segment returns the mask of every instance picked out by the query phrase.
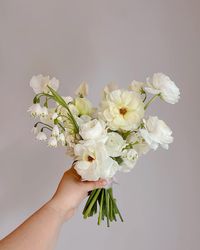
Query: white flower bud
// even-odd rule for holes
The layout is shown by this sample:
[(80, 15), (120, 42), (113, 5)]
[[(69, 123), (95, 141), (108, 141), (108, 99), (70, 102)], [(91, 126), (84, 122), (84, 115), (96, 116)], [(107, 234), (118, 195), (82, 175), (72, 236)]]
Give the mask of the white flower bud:
[(45, 133), (41, 131), (41, 132), (38, 133), (36, 137), (37, 140), (44, 141), (48, 138), (47, 137)]
[(57, 147), (57, 139), (55, 137), (51, 136), (49, 139), (48, 144), (48, 146), (53, 147)]
[(56, 124), (53, 128), (52, 132), (52, 136), (56, 137), (59, 136), (60, 132), (58, 127)]

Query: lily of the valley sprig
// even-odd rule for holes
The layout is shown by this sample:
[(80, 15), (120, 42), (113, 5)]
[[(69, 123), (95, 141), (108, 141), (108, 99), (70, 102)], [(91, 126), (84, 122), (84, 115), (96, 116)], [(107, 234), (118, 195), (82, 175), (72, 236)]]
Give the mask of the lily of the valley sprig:
[(121, 89), (111, 83), (104, 88), (99, 107), (95, 108), (88, 98), (88, 86), (86, 82), (82, 82), (78, 89), (75, 92), (75, 96), (61, 96), (57, 91), (59, 86), (59, 82), (56, 78), (40, 75), (31, 77), (30, 85), (36, 94), (33, 100), (33, 104), (28, 110), (31, 114), (37, 120), (32, 130), (38, 140), (43, 141), (47, 141), (49, 146), (53, 147), (62, 146), (66, 147), (68, 155), (72, 157), (76, 171), (81, 176), (83, 181), (95, 181), (99, 179), (105, 179), (110, 183), (106, 188), (94, 190), (90, 195), (83, 211), (84, 218), (94, 215), (98, 212), (98, 225), (102, 220), (106, 219), (108, 227), (112, 221), (116, 221), (118, 215), (122, 222), (123, 220), (117, 205), (116, 200), (113, 196), (112, 186), (113, 180), (117, 172), (129, 172), (135, 165), (140, 157), (147, 153), (151, 149), (156, 150), (159, 146), (168, 150), (169, 144), (173, 142), (172, 132), (165, 122), (156, 116), (147, 116), (147, 109), (157, 98), (170, 104), (174, 104), (178, 102), (180, 95), (180, 91), (172, 80), (167, 76), (161, 73), (156, 73), (150, 78), (149, 76), (145, 82), (133, 81), (127, 89)]

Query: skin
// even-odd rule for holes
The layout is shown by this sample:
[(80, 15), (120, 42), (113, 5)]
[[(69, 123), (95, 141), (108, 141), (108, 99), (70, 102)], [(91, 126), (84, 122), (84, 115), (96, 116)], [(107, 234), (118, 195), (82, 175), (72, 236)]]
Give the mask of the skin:
[(101, 180), (94, 182), (83, 182), (72, 166), (68, 171), (67, 170), (64, 174), (53, 197), (49, 201), (22, 224), (10, 234), (0, 241), (0, 249), (3, 250), (51, 250), (55, 247), (59, 233), (64, 222), (70, 219), (74, 214), (77, 208), (84, 198), (87, 198), (88, 192), (94, 189), (103, 187), (107, 184), (105, 180)]

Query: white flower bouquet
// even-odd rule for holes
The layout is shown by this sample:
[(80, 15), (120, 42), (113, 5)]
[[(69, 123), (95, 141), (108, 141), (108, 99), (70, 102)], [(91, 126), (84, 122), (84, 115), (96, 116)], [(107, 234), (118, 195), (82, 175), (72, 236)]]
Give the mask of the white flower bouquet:
[[(129, 172), (135, 165), (139, 157), (140, 157), (152, 149), (156, 150), (160, 144), (164, 149), (168, 149), (168, 145), (173, 142), (172, 132), (165, 122), (159, 119), (155, 116), (145, 117), (146, 110), (155, 99), (159, 98), (171, 104), (175, 104), (179, 100), (180, 92), (174, 82), (167, 76), (161, 73), (155, 73), (152, 78), (147, 78), (146, 82), (133, 81), (127, 90), (119, 88), (113, 84), (107, 85), (104, 89), (99, 107), (95, 109), (87, 97), (88, 93), (88, 85), (83, 81), (75, 93), (75, 97), (68, 96), (64, 97), (60, 96), (57, 92), (59, 86), (59, 82), (56, 78), (40, 75), (31, 77), (30, 85), (36, 94), (33, 100), (33, 104), (28, 110), (32, 116), (38, 119), (33, 128), (33, 131), (39, 141), (44, 141), (48, 140), (48, 145), (56, 148), (59, 144), (66, 147), (67, 154), (73, 157), (74, 167), (77, 172), (81, 177), (83, 181), (95, 181), (99, 179), (106, 179), (108, 184), (105, 188), (97, 189), (91, 192), (85, 206), (83, 213), (84, 218), (92, 216), (98, 212), (98, 225), (102, 220), (106, 219), (108, 227), (112, 221), (116, 221), (118, 216), (123, 221), (115, 199), (113, 196), (112, 185), (115, 181), (115, 176), (118, 171), (125, 172)], [(148, 97), (148, 93), (154, 96)]]

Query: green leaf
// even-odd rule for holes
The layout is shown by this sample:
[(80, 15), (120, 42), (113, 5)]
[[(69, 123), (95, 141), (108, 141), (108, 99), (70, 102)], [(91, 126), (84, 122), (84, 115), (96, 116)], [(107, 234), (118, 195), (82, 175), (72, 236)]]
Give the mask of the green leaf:
[(65, 101), (54, 89), (49, 86), (48, 87), (50, 90), (53, 96), (55, 101), (57, 102), (62, 106), (67, 109), (71, 123), (73, 124), (74, 132), (77, 133), (79, 132), (79, 128), (77, 123), (74, 117), (69, 108), (67, 103)]

